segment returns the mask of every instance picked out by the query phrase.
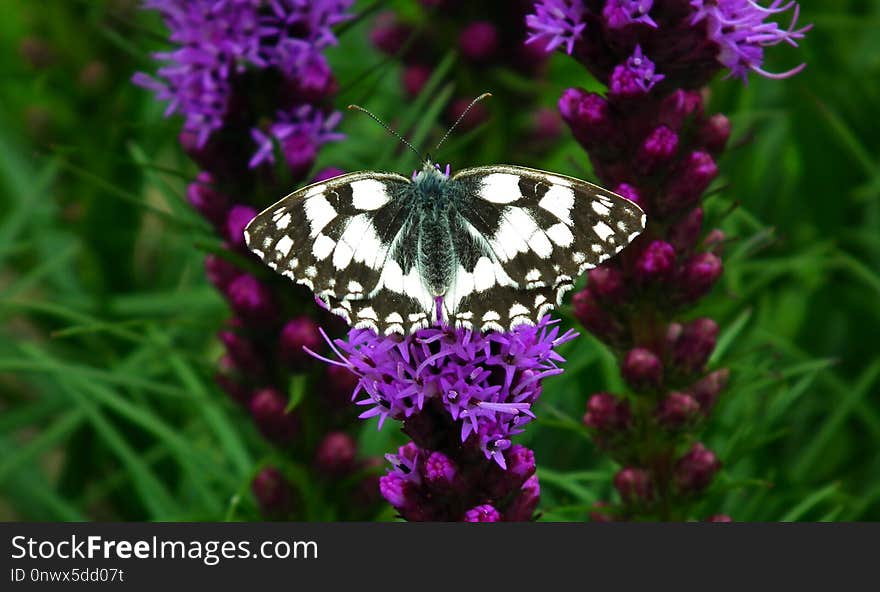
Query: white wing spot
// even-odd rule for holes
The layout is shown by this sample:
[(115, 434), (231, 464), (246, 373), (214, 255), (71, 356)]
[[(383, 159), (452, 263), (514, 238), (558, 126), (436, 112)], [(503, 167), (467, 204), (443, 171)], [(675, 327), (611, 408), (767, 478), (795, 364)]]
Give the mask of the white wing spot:
[(574, 191), (569, 187), (557, 184), (550, 187), (538, 204), (543, 209), (555, 215), (556, 217), (570, 225), (572, 224), (571, 211), (574, 205)]
[(532, 269), (526, 274), (525, 279), (528, 281), (532, 282), (540, 280), (541, 274), (538, 269)]
[(550, 227), (546, 232), (547, 234), (553, 242), (562, 247), (568, 247), (574, 242), (574, 237), (569, 227), (562, 223), (557, 223)]
[(322, 229), (332, 220), (337, 216), (337, 212), (323, 195), (315, 195), (306, 199), (303, 203), (303, 208), (310, 225), (310, 237), (315, 238)]
[(514, 303), (511, 307), (508, 315), (511, 320), (517, 317), (528, 316), (529, 312), (528, 308), (519, 303)]
[(591, 203), (591, 206), (595, 213), (601, 216), (608, 216), (610, 213), (610, 208), (597, 200), (593, 200)]
[(293, 258), (289, 261), (288, 265), (291, 269), (295, 269), (299, 265), (299, 261), (298, 258)]
[(479, 191), (479, 196), (486, 201), (502, 204), (510, 203), (518, 200), (521, 196), (519, 185), (520, 176), (515, 174), (507, 173), (492, 173), (483, 178), (481, 187)]
[(378, 321), (378, 316), (373, 308), (368, 306), (363, 308), (358, 311), (356, 316), (360, 319), (369, 319), (374, 321)]
[(305, 270), (305, 272), (304, 272), (307, 277), (312, 278), (316, 277), (317, 273), (317, 269), (313, 266), (308, 266)]
[(376, 210), (384, 206), (390, 201), (391, 197), (386, 188), (385, 184), (380, 181), (373, 179), (363, 179), (354, 181), (350, 184), (352, 189), (352, 205), (359, 210)]
[(490, 311), (485, 312), (481, 320), (484, 322), (491, 321), (499, 321), (501, 317), (499, 313), (493, 310), (488, 310)]
[(318, 260), (322, 260), (328, 257), (333, 251), (336, 245), (335, 241), (329, 237), (323, 234), (319, 234), (312, 246), (312, 253)]
[(608, 241), (608, 238), (613, 235), (613, 230), (608, 225), (601, 221), (593, 226), (593, 230), (602, 241)]
[(397, 324), (403, 323), (403, 319), (401, 315), (397, 312), (393, 312), (387, 316), (385, 320), (388, 323), (399, 323)]
[(290, 213), (286, 213), (278, 219), (275, 223), (275, 225), (278, 230), (282, 230), (286, 229), (289, 225), (292, 218)]
[(586, 259), (586, 257), (585, 253), (581, 252), (577, 251), (579, 252), (574, 252), (572, 255), (572, 259), (574, 263), (579, 264), (583, 263)]
[(348, 282), (347, 288), (350, 293), (359, 293), (363, 292), (363, 288), (361, 284), (356, 281), (352, 280)]
[(474, 288), (477, 292), (485, 291), (494, 285), (496, 281), (495, 265), (488, 257), (484, 256), (479, 258), (473, 270)]
[(283, 257), (288, 255), (293, 245), (293, 240), (289, 236), (285, 235), (278, 240), (275, 246), (276, 251)]

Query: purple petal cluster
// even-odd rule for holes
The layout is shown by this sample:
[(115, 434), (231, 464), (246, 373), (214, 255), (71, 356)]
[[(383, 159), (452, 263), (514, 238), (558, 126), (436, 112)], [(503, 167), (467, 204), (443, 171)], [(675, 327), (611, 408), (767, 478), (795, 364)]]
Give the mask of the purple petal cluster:
[[(691, 0), (690, 4), (694, 11), (691, 20), (692, 25), (704, 22), (709, 37), (718, 47), (717, 60), (730, 70), (730, 76), (736, 76), (746, 82), (748, 72), (753, 71), (770, 78), (785, 78), (796, 74), (806, 67), (805, 63), (782, 73), (770, 73), (760, 67), (763, 62), (763, 48), (784, 43), (797, 48), (797, 40), (802, 39), (812, 25), (796, 29), (800, 8), (795, 1), (774, 0), (769, 7), (763, 7), (751, 0)], [(781, 28), (777, 22), (766, 22), (769, 17), (794, 9), (788, 28)]]
[[(649, 55), (656, 70), (664, 75), (673, 86), (692, 88), (703, 85), (722, 67), (745, 82), (749, 70), (770, 78), (785, 78), (803, 70), (803, 64), (780, 74), (773, 74), (762, 68), (765, 47), (785, 43), (795, 46), (811, 26), (797, 28), (799, 6), (795, 1), (775, 0), (766, 8), (751, 0), (695, 0), (657, 3), (652, 0), (606, 0), (599, 2), (580, 0), (536, 0), (533, 13), (526, 16), (530, 42), (541, 40), (548, 52), (560, 48), (580, 61), (602, 80), (609, 81), (637, 43)], [(769, 18), (793, 10), (790, 25), (785, 29)]]
[[(294, 0), (273, 0), (267, 3), (256, 0), (148, 0), (143, 6), (159, 11), (169, 31), (169, 40), (176, 46), (174, 50), (153, 54), (163, 64), (155, 77), (142, 73), (135, 74), (133, 82), (155, 91), (157, 99), (168, 103), (166, 114), (180, 113), (185, 118), (184, 131), (194, 135), (196, 147), (203, 148), (213, 134), (229, 122), (242, 79), (248, 70), (277, 70), (305, 99), (313, 100), (332, 91), (332, 73), (321, 51), (336, 42), (331, 27), (349, 18), (350, 0), (322, 0), (306, 2)], [(285, 109), (278, 125), (302, 123), (298, 108)], [(310, 138), (317, 144), (333, 138), (318, 134)], [(267, 160), (263, 155), (257, 162)]]
[(564, 46), (567, 53), (571, 54), (575, 44), (581, 37), (587, 25), (584, 21), (586, 9), (581, 0), (544, 0), (535, 4), (535, 14), (526, 15), (526, 23), (530, 31), (526, 43), (542, 42), (546, 51), (551, 51)]
[(380, 428), (387, 418), (406, 422), (424, 412), (429, 403), (437, 404), (456, 425), (461, 442), (480, 450), (485, 457), (506, 468), (505, 452), (511, 447), (511, 437), (522, 432), (524, 426), (534, 418), (531, 407), (540, 395), (542, 379), (563, 372), (558, 363), (565, 361), (554, 349), (577, 336), (572, 330), (561, 333), (556, 323), (546, 316), (535, 326), (522, 325), (508, 333), (494, 332), (483, 334), (462, 329), (427, 328), (402, 338), (379, 336), (368, 330), (351, 330), (347, 340), (335, 340), (333, 344), (339, 360), (329, 362), (345, 366), (360, 378), (352, 397), (360, 405), (368, 408), (359, 417), (366, 418), (378, 416)]

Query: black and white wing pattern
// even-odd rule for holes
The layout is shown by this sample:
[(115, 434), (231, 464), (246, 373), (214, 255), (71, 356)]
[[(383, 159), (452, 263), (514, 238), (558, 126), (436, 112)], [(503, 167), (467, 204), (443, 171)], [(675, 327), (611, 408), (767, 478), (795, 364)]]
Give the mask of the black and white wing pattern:
[(410, 235), (419, 230), (410, 201), (411, 180), (393, 173), (358, 172), (343, 175), (305, 187), (287, 196), (255, 217), (244, 230), (247, 246), (275, 271), (313, 290), (332, 312), (346, 319), (351, 325), (384, 333), (406, 333), (431, 324), (435, 307), (434, 298), (424, 287), (417, 257), (413, 250), (418, 241), (412, 241)]
[(504, 165), (464, 169), (450, 179), (456, 199), (459, 229), (454, 244), (459, 267), (443, 301), (444, 317), (456, 326), (484, 330), (506, 330), (521, 324), (533, 324), (561, 302), (562, 297), (572, 286), (579, 275), (615, 255), (644, 230), (646, 221), (644, 212), (633, 202), (595, 185), (573, 178), (528, 168)]

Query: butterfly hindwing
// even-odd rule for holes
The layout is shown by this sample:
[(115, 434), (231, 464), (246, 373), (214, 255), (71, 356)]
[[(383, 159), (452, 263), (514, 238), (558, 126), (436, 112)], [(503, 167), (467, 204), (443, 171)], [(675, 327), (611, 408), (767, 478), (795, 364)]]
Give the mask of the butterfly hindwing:
[(565, 292), (571, 289), (577, 276), (616, 254), (644, 230), (645, 217), (641, 209), (629, 200), (584, 181), (529, 168), (510, 166), (490, 166), (463, 170), (451, 178), (452, 190), (459, 196), (456, 201), (461, 226), (472, 238), (465, 249), (476, 262), (470, 271), (473, 282), (459, 270), (453, 283), (463, 286), (448, 293), (444, 303), (447, 318), (457, 325), (485, 330), (502, 328), (508, 329), (519, 324), (535, 322), (560, 302)]
[[(432, 303), (414, 284), (417, 275), (406, 255), (413, 224), (410, 203), (410, 180), (400, 175), (388, 173), (361, 172), (343, 175), (305, 187), (287, 196), (254, 218), (244, 231), (247, 246), (272, 268), (296, 282), (308, 286), (333, 311), (357, 327), (367, 327), (382, 332), (407, 332), (414, 326), (428, 325)], [(394, 257), (405, 257), (399, 263)]]

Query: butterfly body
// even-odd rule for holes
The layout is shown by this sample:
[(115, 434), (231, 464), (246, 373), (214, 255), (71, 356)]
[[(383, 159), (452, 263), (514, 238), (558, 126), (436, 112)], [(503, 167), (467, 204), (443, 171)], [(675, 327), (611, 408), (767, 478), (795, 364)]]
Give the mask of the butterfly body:
[(298, 190), (256, 216), (244, 231), (248, 246), (273, 269), (308, 287), (332, 311), (356, 327), (369, 328), (381, 333), (408, 333), (429, 325), (442, 324), (480, 330), (506, 330), (523, 323), (533, 323), (561, 302), (562, 294), (571, 289), (577, 276), (618, 252), (644, 229), (645, 215), (636, 205), (622, 197), (584, 181), (528, 168), (502, 165), (465, 169), (450, 177), (428, 160), (411, 179), (392, 173), (361, 172), (342, 175)]

